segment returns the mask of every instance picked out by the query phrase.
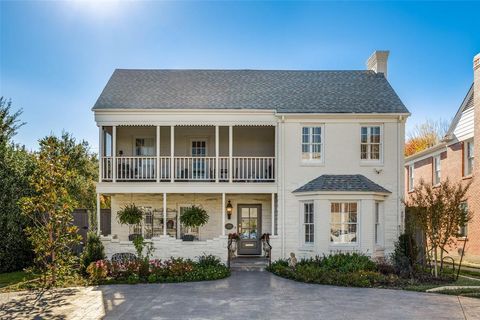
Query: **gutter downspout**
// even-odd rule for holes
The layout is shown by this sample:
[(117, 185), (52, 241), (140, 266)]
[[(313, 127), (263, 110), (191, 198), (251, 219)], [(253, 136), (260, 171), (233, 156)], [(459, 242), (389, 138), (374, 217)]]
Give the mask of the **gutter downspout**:
[(285, 253), (286, 249), (285, 246), (286, 242), (285, 235), (286, 235), (285, 228), (285, 220), (286, 222), (285, 215), (285, 121), (285, 116), (281, 116), (281, 138), (282, 136), (281, 143), (281, 170), (282, 174), (281, 175), (281, 198), (282, 203), (281, 207), (282, 223), (282, 242), (281, 240), (282, 246), (282, 258), (286, 258)]

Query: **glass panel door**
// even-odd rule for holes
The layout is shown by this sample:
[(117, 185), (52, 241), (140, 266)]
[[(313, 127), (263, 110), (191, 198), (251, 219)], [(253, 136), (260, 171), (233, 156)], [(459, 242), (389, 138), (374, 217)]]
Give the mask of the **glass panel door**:
[(261, 238), (261, 205), (238, 205), (238, 230), (240, 237), (238, 248), (238, 254), (246, 254), (244, 255), (253, 254), (261, 254), (260, 236)]

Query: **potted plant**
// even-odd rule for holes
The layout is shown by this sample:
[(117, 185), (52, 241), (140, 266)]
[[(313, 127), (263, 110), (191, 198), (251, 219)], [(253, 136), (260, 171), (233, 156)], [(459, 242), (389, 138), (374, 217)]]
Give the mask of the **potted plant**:
[[(180, 216), (180, 221), (187, 229), (188, 227), (188, 232), (191, 232), (191, 228), (199, 227), (204, 225), (209, 221), (209, 217), (206, 211), (202, 208), (198, 206), (193, 205), (190, 207), (185, 209)], [(186, 234), (181, 238), (185, 241), (193, 241), (195, 237), (191, 234)]]
[(143, 210), (135, 205), (136, 204), (132, 203), (124, 206), (121, 210), (117, 212), (117, 217), (120, 224), (132, 225), (136, 225), (141, 223), (143, 214)]

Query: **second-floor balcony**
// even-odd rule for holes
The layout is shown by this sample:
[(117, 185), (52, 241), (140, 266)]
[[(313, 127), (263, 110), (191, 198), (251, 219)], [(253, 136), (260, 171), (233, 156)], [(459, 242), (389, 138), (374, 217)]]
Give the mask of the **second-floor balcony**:
[(102, 182), (221, 182), (275, 182), (276, 173), (275, 146), (275, 127), (249, 127), (207, 126), (203, 127), (173, 126), (117, 126), (115, 127), (102, 127), (100, 134), (101, 139), (100, 174)]

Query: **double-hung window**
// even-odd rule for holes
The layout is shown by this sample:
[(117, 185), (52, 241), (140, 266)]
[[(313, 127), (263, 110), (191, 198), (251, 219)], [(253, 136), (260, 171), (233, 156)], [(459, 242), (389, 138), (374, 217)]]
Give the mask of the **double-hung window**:
[(380, 204), (379, 202), (375, 202), (375, 244), (379, 244), (380, 242)]
[(309, 161), (313, 160), (314, 161), (322, 161), (323, 140), (322, 137), (322, 126), (314, 126), (310, 127), (302, 127), (302, 160)]
[(473, 140), (465, 143), (465, 152), (464, 150), (465, 156), (465, 162), (464, 175), (466, 176), (471, 175), (473, 171), (474, 161), (474, 144)]
[(381, 157), (382, 147), (381, 126), (361, 126), (361, 150), (360, 148), (361, 155), (361, 160), (365, 160), (380, 161)]
[(330, 223), (331, 235), (331, 242), (335, 244), (351, 244), (357, 242), (357, 219), (358, 211), (357, 213), (358, 205), (356, 202), (331, 202), (331, 219)]
[(440, 155), (438, 155), (433, 158), (433, 185), (436, 185), (440, 183), (441, 175), (441, 159)]
[(313, 244), (314, 242), (314, 203), (312, 202), (304, 202), (303, 205), (303, 222), (304, 236), (304, 240), (305, 244)]
[(414, 189), (414, 165), (412, 164), (413, 165), (409, 165), (408, 170), (408, 189), (409, 191), (413, 191)]

